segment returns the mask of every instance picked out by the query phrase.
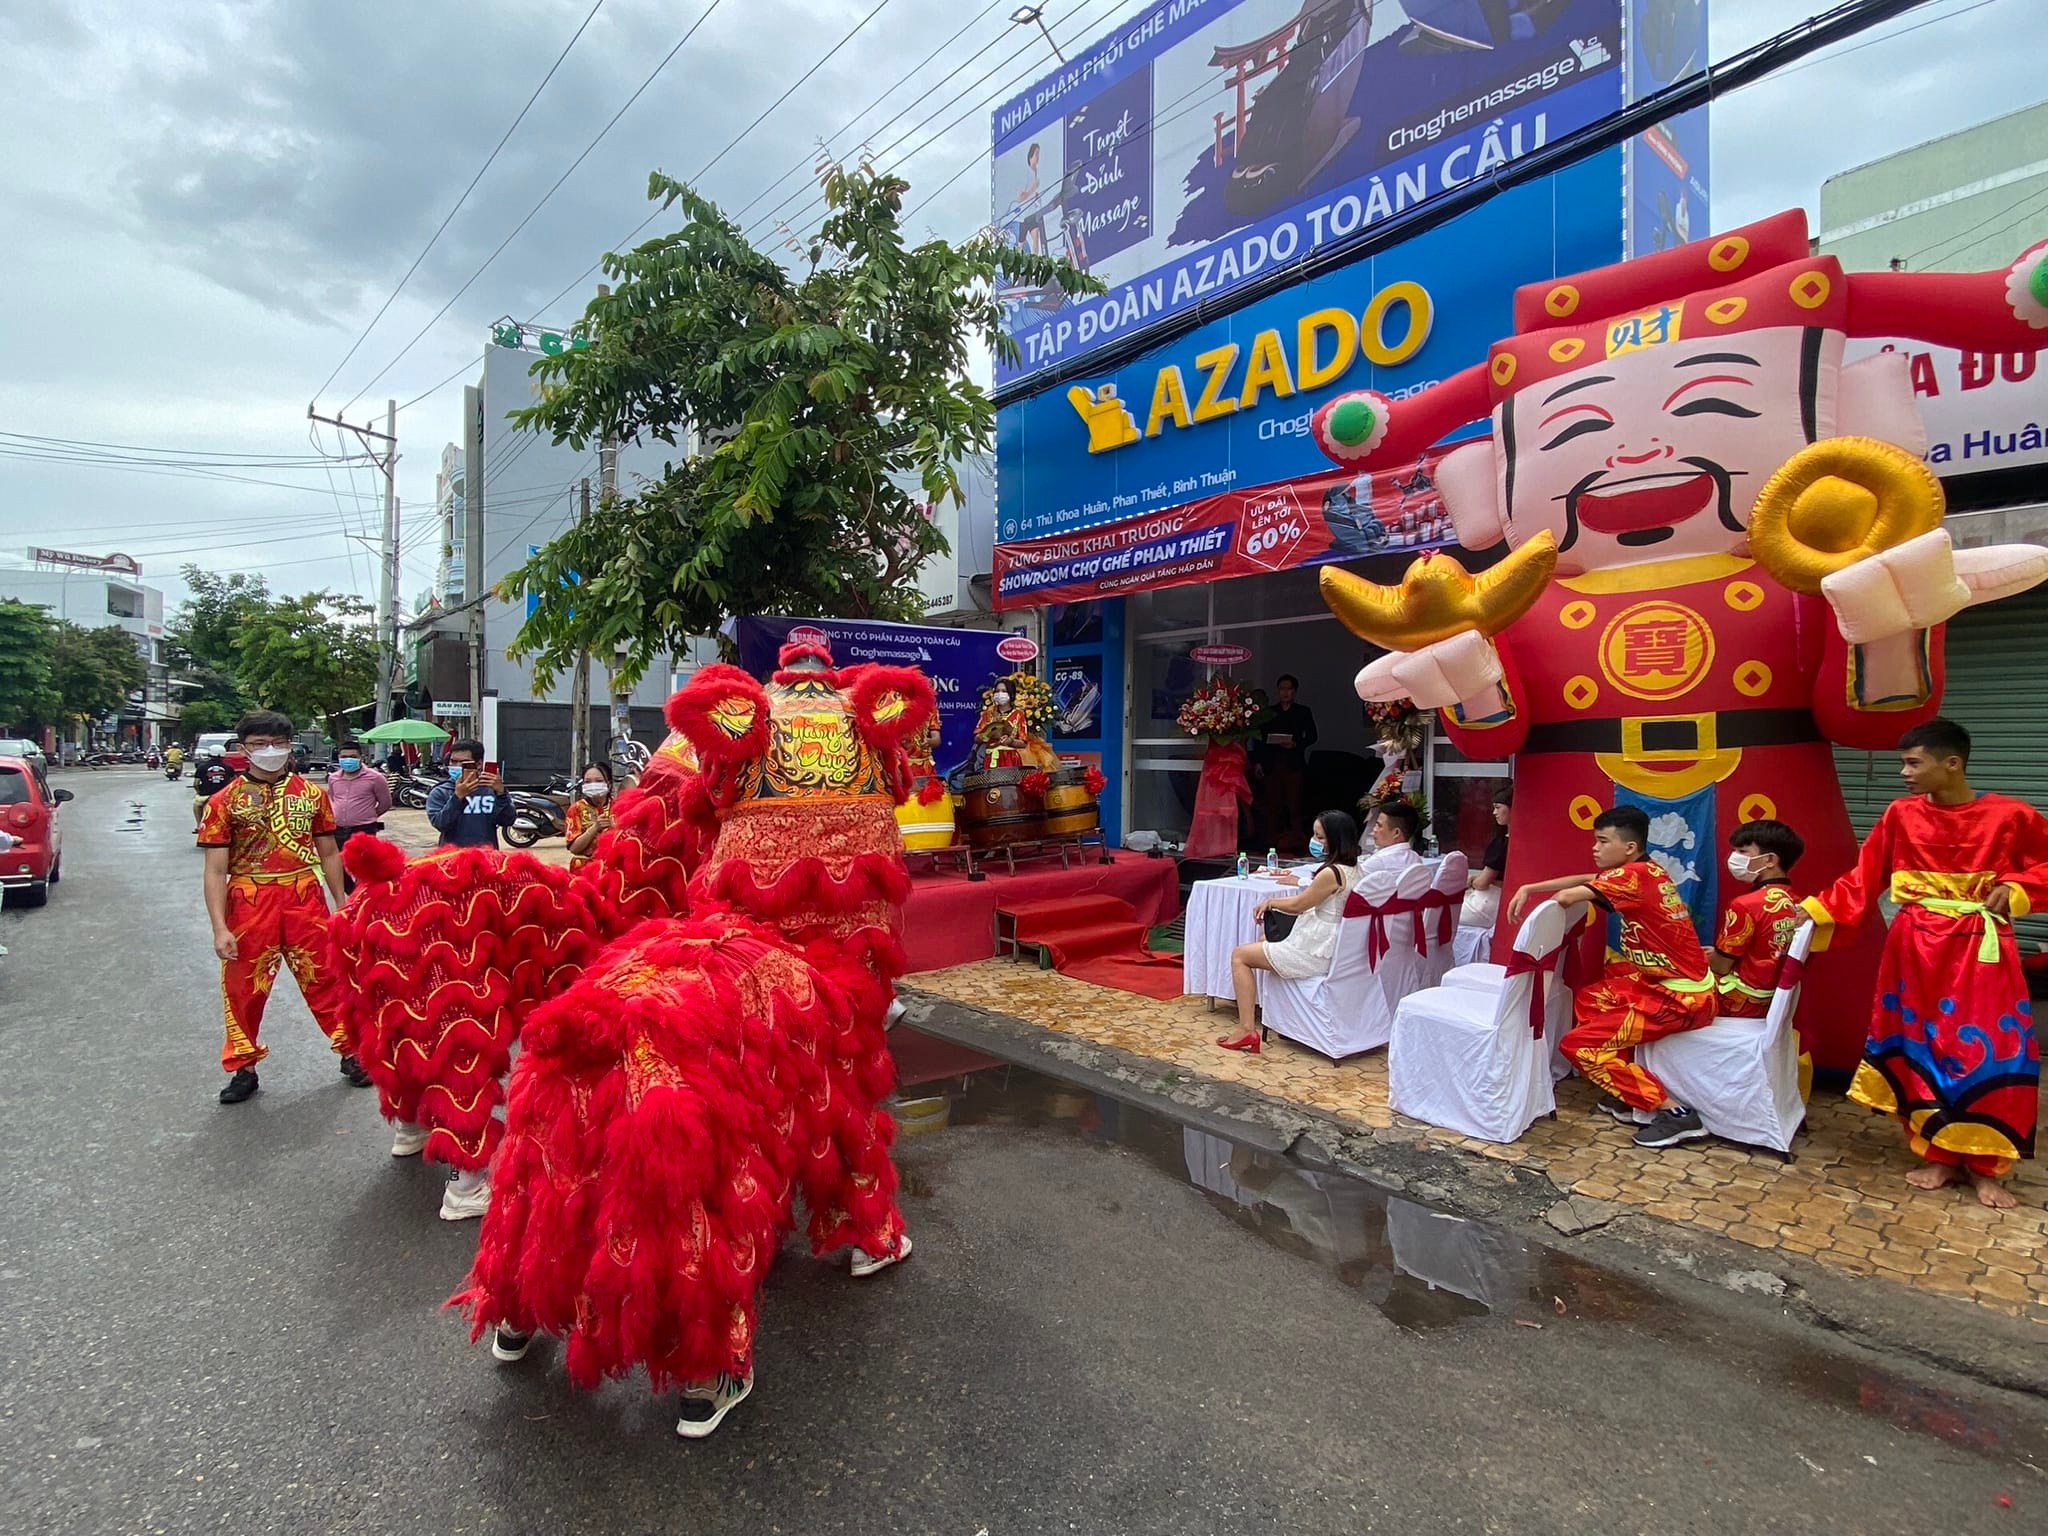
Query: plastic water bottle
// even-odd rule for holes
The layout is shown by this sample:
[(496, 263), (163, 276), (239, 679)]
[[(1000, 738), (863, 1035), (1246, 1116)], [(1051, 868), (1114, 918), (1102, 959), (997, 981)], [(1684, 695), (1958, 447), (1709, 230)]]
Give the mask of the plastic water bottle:
[(1236, 859), (1236, 870), (1237, 878), (1241, 880), (1248, 878), (1250, 868), (1248, 856), (1240, 850)]
[(1276, 848), (1269, 848), (1266, 858), (1265, 867), (1268, 873), (1276, 873), (1279, 868), (1279, 856)]

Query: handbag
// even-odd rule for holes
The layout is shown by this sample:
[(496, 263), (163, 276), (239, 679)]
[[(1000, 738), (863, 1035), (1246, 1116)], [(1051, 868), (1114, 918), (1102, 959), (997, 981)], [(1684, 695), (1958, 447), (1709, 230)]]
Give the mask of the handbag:
[(1264, 937), (1267, 942), (1279, 942), (1285, 940), (1291, 933), (1297, 921), (1297, 915), (1278, 911), (1270, 908), (1264, 913), (1263, 922)]

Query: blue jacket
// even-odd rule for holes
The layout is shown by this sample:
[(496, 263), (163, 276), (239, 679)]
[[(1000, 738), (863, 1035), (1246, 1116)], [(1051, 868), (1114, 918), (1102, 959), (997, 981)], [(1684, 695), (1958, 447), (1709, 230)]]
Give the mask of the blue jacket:
[(426, 811), (431, 824), (441, 832), (440, 846), (499, 847), (498, 828), (511, 825), (514, 817), (514, 802), (508, 792), (481, 788), (457, 801), (453, 780), (435, 785), (428, 795)]

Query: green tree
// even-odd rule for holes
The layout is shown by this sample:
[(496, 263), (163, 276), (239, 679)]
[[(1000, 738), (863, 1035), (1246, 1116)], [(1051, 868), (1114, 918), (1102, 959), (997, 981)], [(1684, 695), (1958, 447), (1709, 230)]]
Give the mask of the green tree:
[(966, 372), (977, 341), (1013, 357), (994, 289), (1002, 278), (1097, 293), (1102, 285), (1065, 263), (1007, 248), (985, 237), (959, 247), (939, 239), (907, 247), (900, 227), (903, 180), (834, 165), (823, 176), (828, 212), (796, 275), (747, 243), (739, 226), (692, 189), (656, 172), (648, 196), (684, 213), (681, 229), (604, 260), (614, 291), (593, 301), (576, 333), (590, 341), (536, 363), (542, 398), (517, 419), (581, 450), (605, 438), (669, 443), (694, 428), (710, 451), (672, 463), (634, 495), (610, 498), (504, 581), (507, 596), (534, 595), (538, 603), (513, 643), (545, 687), (582, 649), (607, 657), (624, 641), (631, 675), (693, 635), (714, 634), (729, 615), (756, 612), (913, 619), (923, 611), (913, 578), (921, 562), (945, 546), (922, 505), (961, 495), (955, 464), (992, 444), (995, 410)]
[(188, 697), (180, 702), (178, 733), (182, 738), (195, 738), (200, 734), (234, 730), (245, 710), (217, 697)]
[(272, 601), (263, 576), (237, 572), (224, 576), (187, 563), (180, 573), (190, 593), (165, 628), (172, 666), (188, 676), (195, 669), (205, 669), (231, 679), (238, 660), (237, 638), (244, 624)]
[(46, 609), (8, 598), (0, 601), (0, 722), (5, 722), (9, 730), (18, 733), (56, 721), (60, 712), (60, 699), (53, 681), (51, 651), (54, 624)]
[(111, 626), (89, 628), (67, 621), (58, 621), (50, 630), (51, 677), (61, 715), (73, 721), (96, 721), (118, 712), (131, 694), (145, 685), (146, 669), (132, 637), (123, 629)]
[(379, 652), (368, 604), (354, 597), (323, 591), (267, 602), (244, 616), (236, 626), (234, 642), (239, 682), (254, 701), (290, 715), (301, 726), (323, 721), (330, 736), (339, 739), (346, 731), (345, 712), (376, 697)]

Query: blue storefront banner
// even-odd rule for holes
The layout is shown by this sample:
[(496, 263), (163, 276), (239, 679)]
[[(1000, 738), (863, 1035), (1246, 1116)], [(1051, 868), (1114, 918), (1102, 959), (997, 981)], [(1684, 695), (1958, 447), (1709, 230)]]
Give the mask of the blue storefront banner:
[[(1628, 217), (1627, 254), (1631, 259), (1687, 243), (1710, 233), (1709, 108), (1702, 107), (1636, 135), (1627, 146)], [(1630, 0), (1626, 84), (1629, 101), (1638, 101), (1703, 68), (1708, 61), (1707, 0)]]
[(1118, 524), (1195, 501), (1323, 474), (1332, 468), (1308, 432), (1313, 409), (1339, 391), (1372, 387), (1398, 399), (1484, 360), (1492, 342), (1512, 332), (1512, 292), (1523, 283), (1608, 265), (1620, 259), (1623, 216), (1621, 150), (1617, 147), (1533, 185), (1516, 188), (1419, 237), (1250, 305), (1143, 354), (1121, 368), (1034, 395), (998, 411), (998, 546)]
[(918, 668), (931, 680), (938, 699), (942, 735), (934, 762), (943, 776), (969, 761), (983, 691), (995, 678), (1017, 670), (997, 655), (997, 646), (1011, 637), (1010, 632), (822, 618), (743, 616), (730, 622), (742, 669), (764, 680), (773, 672), (779, 651), (792, 630), (802, 625), (824, 632), (837, 664), (875, 663)]
[(1079, 357), (1158, 319), (1220, 298), (1259, 274), (1355, 239), (1376, 224), (1613, 113), (1623, 103), (1622, 0), (1404, 0), (1400, 6), (1355, 0), (1160, 0), (1000, 107), (993, 116), (993, 224), (1000, 237), (1021, 248), (1063, 256), (1108, 285), (1104, 295), (1085, 297), (1020, 283), (1002, 286), (1006, 330), (1021, 350), (1017, 361), (996, 360), (998, 386)]

